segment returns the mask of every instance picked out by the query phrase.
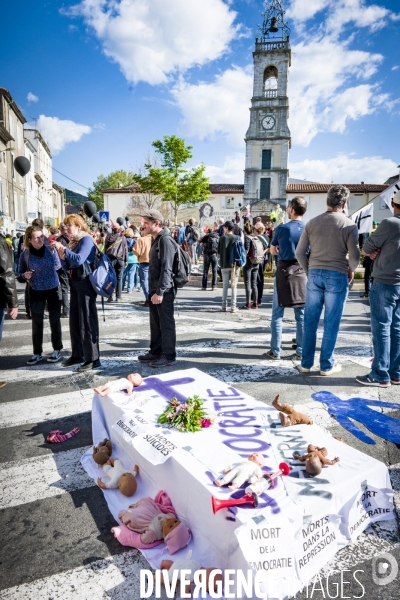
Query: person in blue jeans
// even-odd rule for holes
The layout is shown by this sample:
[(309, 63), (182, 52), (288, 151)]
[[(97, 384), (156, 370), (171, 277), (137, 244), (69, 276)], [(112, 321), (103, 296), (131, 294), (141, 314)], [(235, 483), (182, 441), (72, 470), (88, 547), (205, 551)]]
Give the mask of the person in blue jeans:
[(125, 284), (127, 281), (127, 293), (133, 292), (133, 287), (137, 287), (137, 278), (139, 263), (137, 256), (133, 253), (132, 249), (136, 242), (136, 239), (134, 239), (134, 233), (131, 228), (127, 228), (124, 233), (127, 242), (128, 256), (127, 264), (125, 268), (123, 273), (122, 284), (122, 291), (126, 290), (125, 289)]
[[(307, 203), (303, 197), (295, 197), (290, 202), (286, 210), (289, 218), (289, 222), (278, 226), (275, 231), (270, 248), (271, 255), (278, 256), (277, 270), (274, 287), (271, 323), (271, 349), (263, 355), (271, 360), (280, 359), (282, 339), (282, 326), (285, 307), (293, 306), (296, 322), (296, 343), (294, 347), (298, 358), (302, 358), (303, 331), (306, 276), (303, 270), (299, 271), (299, 266), (296, 256), (296, 249), (305, 226), (302, 219), (307, 209)], [(282, 278), (279, 276), (282, 271)]]
[(370, 373), (366, 375), (356, 377), (356, 381), (362, 385), (380, 387), (388, 387), (392, 385), (400, 385), (400, 199), (398, 204), (391, 202), (394, 213), (393, 217), (383, 220), (375, 231), (365, 241), (362, 252), (366, 256), (373, 260), (372, 276), (373, 280), (369, 296), (374, 357)]
[(297, 246), (296, 256), (300, 264), (308, 274), (306, 300), (304, 314), (304, 324), (302, 360), (298, 370), (302, 373), (309, 373), (313, 365), (316, 348), (317, 332), (321, 314), (324, 307), (324, 328), (320, 356), (320, 374), (326, 377), (341, 372), (341, 366), (335, 362), (333, 356), (349, 286), (354, 276), (354, 272), (358, 265), (360, 256), (357, 225), (343, 214), (350, 192), (344, 185), (334, 185), (327, 192), (327, 211), (311, 220), (306, 225)]

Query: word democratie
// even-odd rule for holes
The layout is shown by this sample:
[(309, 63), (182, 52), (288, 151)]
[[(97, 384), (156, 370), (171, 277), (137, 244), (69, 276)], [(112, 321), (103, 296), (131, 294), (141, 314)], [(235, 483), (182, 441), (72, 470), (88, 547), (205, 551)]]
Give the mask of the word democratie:
[[(207, 581), (207, 571), (203, 569), (196, 570), (190, 579), (191, 569), (174, 570), (170, 580), (168, 571), (159, 569), (154, 572), (146, 569), (140, 569), (140, 599), (148, 598), (154, 593), (155, 598), (162, 598), (162, 584), (165, 588), (165, 593), (168, 598), (174, 598), (178, 587), (180, 598), (204, 598), (208, 597), (230, 599), (252, 597), (267, 600), (268, 596), (267, 592), (261, 589), (265, 581), (261, 572), (237, 570), (225, 570), (213, 569)], [(223, 581), (214, 578), (219, 575), (223, 576)], [(161, 573), (163, 577), (163, 584), (161, 580)]]

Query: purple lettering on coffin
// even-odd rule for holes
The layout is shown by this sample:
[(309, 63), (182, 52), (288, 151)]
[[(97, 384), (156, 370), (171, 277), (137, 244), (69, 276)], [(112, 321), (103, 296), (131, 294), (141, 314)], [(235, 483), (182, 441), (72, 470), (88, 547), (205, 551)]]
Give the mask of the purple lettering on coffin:
[(149, 377), (144, 379), (138, 390), (139, 391), (146, 389), (150, 390), (155, 391), (161, 395), (169, 400), (175, 397), (180, 402), (187, 402), (187, 396), (182, 395), (174, 389), (174, 386), (183, 385), (191, 383), (195, 381), (195, 379), (190, 377), (183, 377), (183, 378), (166, 381), (161, 380), (157, 377)]
[(354, 420), (361, 423), (374, 434), (382, 438), (397, 444), (400, 444), (400, 420), (383, 413), (375, 410), (370, 407), (400, 409), (400, 404), (393, 403), (355, 397), (348, 400), (342, 400), (330, 392), (326, 391), (323, 391), (312, 394), (312, 398), (317, 401), (327, 405), (329, 413), (335, 416), (337, 420), (342, 426), (359, 439), (365, 443), (370, 444), (376, 443), (373, 439), (362, 431), (353, 421)]

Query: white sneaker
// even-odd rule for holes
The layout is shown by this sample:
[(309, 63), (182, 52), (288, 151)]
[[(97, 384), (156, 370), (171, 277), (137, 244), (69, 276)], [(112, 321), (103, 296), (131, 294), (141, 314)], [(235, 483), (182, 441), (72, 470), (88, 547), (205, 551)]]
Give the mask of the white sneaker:
[(308, 373), (312, 370), (311, 369), (305, 368), (301, 366), (301, 364), (297, 366), (297, 370), (298, 369), (300, 373)]
[(40, 355), (34, 354), (27, 362), (26, 364), (30, 366), (34, 365), (39, 362), (43, 360), (43, 357)]
[(342, 368), (340, 364), (336, 363), (335, 363), (331, 369), (327, 371), (322, 371), (321, 369), (320, 374), (322, 376), (330, 376), (338, 373), (341, 372)]
[(47, 362), (51, 363), (55, 363), (61, 360), (61, 354), (60, 350), (56, 350), (47, 358)]

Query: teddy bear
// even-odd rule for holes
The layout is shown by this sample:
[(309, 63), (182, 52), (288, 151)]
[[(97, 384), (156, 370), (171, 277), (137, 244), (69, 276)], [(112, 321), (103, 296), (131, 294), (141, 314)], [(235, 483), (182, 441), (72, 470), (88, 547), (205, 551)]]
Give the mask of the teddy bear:
[(120, 459), (109, 459), (103, 466), (104, 474), (110, 479), (105, 484), (99, 477), (97, 481), (100, 488), (104, 490), (107, 489), (114, 489), (118, 488), (124, 496), (132, 496), (136, 492), (137, 484), (135, 476), (138, 476), (139, 469), (137, 465), (134, 466), (133, 474), (127, 471), (124, 467)]
[(109, 459), (112, 453), (112, 446), (111, 441), (106, 438), (96, 446), (94, 446), (93, 451), (93, 460), (99, 465), (104, 465)]

